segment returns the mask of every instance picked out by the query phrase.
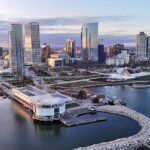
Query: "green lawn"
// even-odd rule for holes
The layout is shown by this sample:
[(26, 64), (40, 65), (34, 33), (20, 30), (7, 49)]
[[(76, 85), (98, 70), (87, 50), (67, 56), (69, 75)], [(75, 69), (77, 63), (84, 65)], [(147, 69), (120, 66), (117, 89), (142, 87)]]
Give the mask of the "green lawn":
[(79, 81), (81, 82), (76, 82), (64, 84), (59, 85), (59, 86), (66, 87), (77, 87), (91, 85), (95, 85), (101, 83), (99, 82), (93, 82), (83, 81)]
[(31, 85), (35, 85), (34, 84), (32, 80), (12, 80), (14, 81), (9, 81), (9, 83), (15, 86), (20, 87)]
[(80, 106), (78, 104), (74, 103), (68, 103), (70, 104), (66, 104), (66, 109), (77, 107)]

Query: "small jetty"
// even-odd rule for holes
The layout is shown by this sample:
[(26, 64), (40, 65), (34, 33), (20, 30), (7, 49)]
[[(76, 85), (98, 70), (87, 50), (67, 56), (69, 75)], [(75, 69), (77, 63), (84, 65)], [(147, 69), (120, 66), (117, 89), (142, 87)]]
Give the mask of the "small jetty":
[(61, 119), (61, 122), (65, 125), (69, 127), (81, 125), (93, 123), (100, 122), (108, 120), (107, 119), (103, 117), (98, 117), (100, 116), (96, 117), (92, 117), (87, 119), (83, 119), (79, 118), (79, 116), (87, 114), (93, 114), (93, 111), (95, 114), (95, 111), (92, 110), (87, 108), (79, 108), (77, 109), (71, 110), (67, 112), (66, 113)]
[(150, 88), (150, 84), (133, 84), (132, 87), (135, 88), (139, 89), (142, 88)]
[(101, 117), (95, 117), (97, 118), (83, 119), (83, 120), (78, 118), (74, 118), (69, 121), (61, 120), (63, 123), (64, 124), (69, 127), (81, 125), (93, 123), (105, 121), (108, 119)]

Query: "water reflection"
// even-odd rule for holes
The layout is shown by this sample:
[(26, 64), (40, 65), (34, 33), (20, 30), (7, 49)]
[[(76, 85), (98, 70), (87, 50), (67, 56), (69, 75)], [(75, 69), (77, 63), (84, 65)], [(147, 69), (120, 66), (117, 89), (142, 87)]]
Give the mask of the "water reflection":
[(61, 136), (59, 135), (63, 134), (61, 129), (62, 125), (59, 123), (44, 123), (46, 124), (42, 123), (36, 123), (38, 122), (34, 123), (34, 127), (35, 131), (37, 137), (41, 137), (45, 138), (49, 137), (47, 138), (55, 136)]
[[(136, 122), (126, 117), (115, 115), (108, 114), (104, 113), (100, 113), (100, 115), (106, 117), (108, 121), (96, 123), (80, 126), (68, 128), (63, 126), (59, 123), (53, 124), (38, 124), (34, 123), (31, 117), (28, 113), (23, 110), (21, 106), (17, 106), (16, 104), (6, 100), (7, 101), (0, 101), (0, 119), (1, 117), (0, 124), (0, 149), (5, 150), (40, 150), (42, 149), (47, 150), (51, 149), (52, 150), (70, 150), (74, 148), (82, 146), (86, 146), (97, 143), (107, 141), (114, 140), (118, 138), (127, 137), (132, 135), (138, 132), (140, 127), (138, 126)], [(93, 89), (100, 93), (104, 93), (112, 96), (117, 89), (116, 95), (120, 97), (124, 97), (128, 106), (150, 117), (150, 89), (143, 89), (139, 90), (126, 86), (117, 86), (117, 88), (111, 87), (99, 87)], [(83, 117), (89, 117), (88, 115)]]

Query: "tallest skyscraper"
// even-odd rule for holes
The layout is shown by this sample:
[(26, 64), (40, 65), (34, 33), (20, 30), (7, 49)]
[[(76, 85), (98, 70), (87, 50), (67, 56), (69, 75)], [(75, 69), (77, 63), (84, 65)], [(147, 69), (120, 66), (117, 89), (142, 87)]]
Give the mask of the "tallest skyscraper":
[(40, 34), (39, 23), (37, 22), (32, 22), (30, 23), (25, 25), (25, 50), (26, 48), (25, 55), (25, 60), (31, 62), (33, 63), (31, 64), (40, 64), (41, 62), (41, 56), (40, 41)]
[(22, 25), (20, 24), (12, 24), (11, 27), (11, 31), (9, 33), (9, 42), (10, 58), (10, 66), (12, 70), (12, 73), (17, 76), (20, 76), (18, 77), (24, 76), (25, 71), (24, 70), (24, 51), (23, 36), (23, 32)]
[(87, 23), (89, 24), (85, 24), (82, 26), (81, 33), (81, 45), (82, 57), (83, 61), (93, 60), (97, 60), (98, 46), (98, 23)]

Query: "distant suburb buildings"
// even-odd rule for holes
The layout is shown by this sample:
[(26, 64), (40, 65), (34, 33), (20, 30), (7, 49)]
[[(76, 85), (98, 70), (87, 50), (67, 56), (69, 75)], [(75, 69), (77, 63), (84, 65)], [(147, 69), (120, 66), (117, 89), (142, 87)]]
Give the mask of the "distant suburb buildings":
[(93, 60), (97, 60), (98, 42), (98, 23), (87, 23), (89, 24), (85, 24), (82, 26), (81, 33), (81, 50), (82, 60), (85, 61)]
[(23, 29), (21, 24), (12, 24), (11, 27), (11, 31), (9, 33), (9, 43), (10, 55), (9, 59), (10, 57), (10, 66), (12, 70), (13, 75), (22, 76), (24, 76), (25, 71), (24, 70), (24, 50)]
[(32, 22), (25, 25), (25, 55), (26, 61), (29, 61), (33, 63), (34, 64), (40, 64), (41, 62), (41, 55), (40, 40), (40, 34), (39, 23), (36, 22)]

